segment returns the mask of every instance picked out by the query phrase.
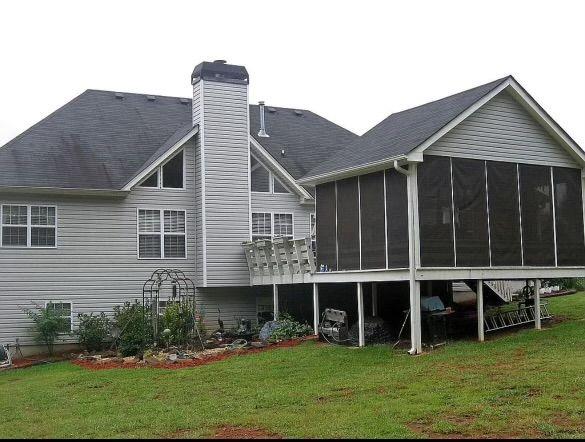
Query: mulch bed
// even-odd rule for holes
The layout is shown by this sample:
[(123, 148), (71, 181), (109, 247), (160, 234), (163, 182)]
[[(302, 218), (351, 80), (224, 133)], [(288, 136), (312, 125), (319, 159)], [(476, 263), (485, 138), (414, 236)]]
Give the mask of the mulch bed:
[(207, 356), (197, 359), (178, 360), (174, 362), (162, 362), (155, 364), (133, 363), (125, 363), (119, 360), (113, 360), (105, 362), (98, 362), (90, 360), (74, 360), (70, 362), (75, 365), (93, 371), (109, 369), (126, 369), (149, 368), (169, 369), (170, 370), (194, 367), (210, 364), (228, 359), (232, 357), (254, 354), (274, 349), (294, 347), (304, 342), (316, 339), (316, 337), (307, 337), (300, 339), (296, 339), (268, 345), (266, 347), (234, 350), (229, 350), (222, 353)]

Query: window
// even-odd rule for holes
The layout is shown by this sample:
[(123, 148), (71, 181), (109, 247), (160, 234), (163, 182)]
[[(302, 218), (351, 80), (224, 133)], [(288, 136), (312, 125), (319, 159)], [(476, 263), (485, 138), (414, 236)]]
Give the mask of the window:
[(67, 324), (61, 332), (64, 333), (72, 331), (73, 327), (72, 314), (72, 302), (56, 301), (50, 301), (45, 304), (45, 308), (50, 311), (67, 320)]
[(252, 240), (254, 241), (264, 239), (271, 239), (272, 235), (271, 213), (252, 213)]
[(316, 217), (315, 213), (311, 213), (310, 216), (310, 234), (313, 253), (314, 253), (316, 257)]
[(162, 210), (139, 209), (138, 214), (138, 254), (140, 259), (152, 259), (163, 258), (167, 259), (178, 258), (186, 258), (186, 212), (183, 210)]
[(278, 193), (287, 194), (291, 192), (265, 167), (251, 154), (250, 159), (251, 192), (272, 193)]
[(56, 207), (46, 206), (4, 205), (2, 207), (1, 221), (2, 247), (30, 247), (37, 248), (56, 247)]
[(182, 150), (161, 166), (156, 169), (151, 175), (139, 184), (140, 187), (162, 189), (184, 189), (184, 152)]
[(274, 236), (285, 237), (291, 239), (293, 238), (293, 214), (274, 214)]

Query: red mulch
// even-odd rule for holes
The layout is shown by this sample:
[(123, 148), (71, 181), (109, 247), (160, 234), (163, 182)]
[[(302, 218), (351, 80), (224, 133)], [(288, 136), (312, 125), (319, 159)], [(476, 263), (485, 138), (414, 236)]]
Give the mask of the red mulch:
[(306, 338), (291, 340), (269, 345), (262, 348), (240, 349), (203, 357), (200, 359), (177, 360), (176, 362), (163, 362), (156, 364), (149, 364), (127, 363), (117, 360), (113, 360), (101, 363), (90, 360), (73, 360), (72, 363), (80, 367), (91, 370), (117, 369), (134, 369), (147, 367), (165, 369), (180, 369), (194, 367), (213, 363), (237, 356), (244, 356), (278, 348), (283, 348), (294, 347), (306, 341), (316, 339), (316, 337), (306, 337)]
[(213, 439), (282, 439), (282, 436), (277, 435), (258, 428), (250, 428), (229, 426), (225, 426), (217, 429), (216, 433), (214, 434)]

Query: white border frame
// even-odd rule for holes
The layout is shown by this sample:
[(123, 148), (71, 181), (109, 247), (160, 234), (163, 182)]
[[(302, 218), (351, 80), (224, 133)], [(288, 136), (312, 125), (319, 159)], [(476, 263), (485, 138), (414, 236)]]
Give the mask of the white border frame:
[[(188, 260), (189, 253), (188, 248), (188, 210), (181, 208), (171, 208), (149, 207), (136, 207), (136, 252), (138, 260), (152, 261), (153, 260), (162, 260), (183, 261)], [(164, 211), (171, 211), (184, 212), (185, 216), (185, 230), (184, 234), (185, 238), (185, 257), (166, 257), (164, 251), (164, 239), (165, 235), (164, 228)], [(141, 210), (150, 211), (159, 211), (160, 232), (158, 232), (160, 237), (161, 253), (161, 257), (140, 257), (139, 242), (140, 235), (153, 235), (158, 233), (156, 232), (140, 232), (139, 225), (139, 213)], [(169, 233), (170, 236), (183, 236), (183, 234), (175, 233)]]
[[(294, 212), (284, 211), (252, 211), (251, 214), (251, 220), (254, 214), (269, 214), (271, 219), (270, 224), (271, 231), (270, 236), (271, 240), (277, 237), (283, 237), (280, 235), (275, 235), (275, 215), (291, 215), (292, 225), (292, 235), (289, 239), (295, 239), (295, 219)], [(250, 240), (253, 241), (253, 228), (251, 222), (250, 227)]]
[[(70, 314), (70, 332), (74, 332), (74, 305), (73, 301), (69, 300), (59, 299), (55, 299), (57, 300), (46, 300), (44, 304), (44, 308), (47, 309), (49, 303), (50, 304), (67, 304), (67, 303), (71, 305)], [(62, 335), (67, 333), (59, 333), (59, 335)]]

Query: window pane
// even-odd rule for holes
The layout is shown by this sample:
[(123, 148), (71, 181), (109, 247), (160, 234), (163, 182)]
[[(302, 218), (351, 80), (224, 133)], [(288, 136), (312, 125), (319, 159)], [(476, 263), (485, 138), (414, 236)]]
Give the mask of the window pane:
[(283, 236), (291, 238), (293, 237), (293, 214), (274, 214), (274, 236)]
[[(420, 242), (421, 265), (425, 267), (454, 267), (453, 225), (452, 212), (452, 195), (450, 161), (449, 157), (425, 156), (423, 161), (418, 168), (418, 179)], [(388, 213), (389, 220), (393, 214)]]
[(274, 193), (290, 193), (287, 188), (282, 185), (275, 177), (273, 180), (273, 189)]
[(269, 173), (267, 169), (261, 164), (252, 156), (250, 157), (251, 173), (251, 190), (255, 192), (270, 192), (269, 177)]
[(139, 235), (139, 258), (161, 258), (161, 252), (160, 235)]
[(55, 227), (31, 227), (31, 247), (55, 247)]
[(27, 214), (27, 206), (6, 205), (2, 207), (2, 224), (19, 225), (28, 225)]
[(72, 327), (72, 310), (71, 303), (57, 302), (50, 302), (46, 304), (46, 309), (52, 311), (57, 315), (66, 318), (67, 322), (61, 332), (69, 332)]
[(495, 162), (488, 161), (487, 166), (489, 205), (489, 216), (492, 266), (522, 266), (522, 254), (520, 232), (520, 219), (518, 189), (517, 167), (516, 163)]
[(162, 167), (163, 175), (163, 187), (168, 188), (183, 188), (183, 153), (182, 151), (174, 157)]
[(333, 271), (337, 270), (336, 245), (336, 208), (335, 183), (332, 182), (316, 186), (316, 221), (317, 243), (317, 258), (319, 267), (322, 265)]
[(455, 213), (456, 255), (456, 265), (462, 267), (486, 267), (490, 265), (486, 186), (485, 162), (480, 160), (452, 158), (453, 176), (453, 193)]
[(185, 233), (185, 211), (164, 211), (164, 233)]
[(27, 227), (8, 227), (4, 226), (2, 229), (2, 246), (20, 246), (27, 247)]
[(271, 226), (271, 213), (252, 213), (252, 232), (253, 240), (262, 239), (270, 239), (272, 235)]
[(554, 167), (555, 212), (556, 220), (557, 248), (558, 266), (580, 266), (585, 265), (585, 252), (583, 218), (582, 186), (581, 171), (577, 169), (562, 168)]
[(165, 235), (164, 240), (164, 254), (165, 258), (183, 258), (186, 256), (185, 239), (185, 235)]
[(139, 210), (139, 232), (160, 232), (160, 211), (156, 210)]
[(385, 225), (384, 192), (384, 172), (378, 172), (360, 176), (361, 229), (362, 265), (362, 269), (380, 269), (386, 267)]
[(551, 184), (551, 171), (550, 167), (519, 164), (520, 180), (521, 204), (524, 265), (529, 266), (555, 266), (555, 260)]
[(158, 179), (159, 181), (158, 174), (158, 169), (157, 171), (145, 180), (139, 185), (142, 187), (154, 188), (158, 187)]
[(355, 177), (337, 181), (337, 233), (338, 255), (338, 270), (351, 270), (360, 268), (359, 220), (358, 191), (358, 179)]
[(55, 226), (55, 208), (53, 207), (31, 206), (31, 225), (50, 226)]
[(386, 199), (388, 247), (388, 264), (389, 268), (407, 268), (409, 264), (408, 200), (407, 185), (407, 177), (394, 169), (386, 170)]

